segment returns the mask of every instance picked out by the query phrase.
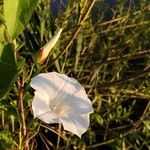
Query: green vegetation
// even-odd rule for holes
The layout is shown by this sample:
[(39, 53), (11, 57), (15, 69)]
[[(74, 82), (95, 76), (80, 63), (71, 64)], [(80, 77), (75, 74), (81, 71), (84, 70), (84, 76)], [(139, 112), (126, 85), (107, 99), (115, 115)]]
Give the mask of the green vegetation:
[[(52, 12), (51, 1), (45, 0), (34, 0), (34, 3), (29, 3), (29, 0), (24, 0), (24, 2), (20, 0), (13, 1), (9, 0), (0, 0), (0, 150), (15, 149), (35, 150), (38, 149), (42, 150), (51, 149), (68, 150), (75, 149), (79, 150), (89, 149), (93, 150), (97, 149), (128, 150), (146, 150), (150, 149), (150, 59), (150, 3), (146, 0), (142, 0), (138, 6), (131, 0), (127, 7), (125, 0), (121, 0), (111, 6), (105, 5), (103, 1), (89, 0), (80, 0), (68, 1), (65, 9), (57, 12)], [(85, 88), (87, 93), (93, 104), (94, 112), (91, 116), (91, 121), (89, 129), (80, 139), (76, 136), (59, 128), (57, 124), (46, 124), (37, 119), (33, 119), (31, 104), (33, 96), (33, 90), (29, 85), (31, 78), (42, 72), (50, 72), (55, 71), (76, 78)], [(41, 65), (35, 64), (35, 55), (40, 48), (47, 43), (50, 38), (58, 28), (63, 28), (63, 31), (58, 42), (51, 52), (48, 59)], [(113, 16), (106, 17), (108, 12)]]

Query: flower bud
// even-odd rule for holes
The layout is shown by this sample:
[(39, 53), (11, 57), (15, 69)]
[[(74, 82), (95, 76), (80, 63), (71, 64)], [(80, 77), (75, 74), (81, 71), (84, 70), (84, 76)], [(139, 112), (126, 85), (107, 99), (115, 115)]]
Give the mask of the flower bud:
[(42, 64), (44, 61), (48, 56), (51, 50), (55, 45), (59, 38), (62, 31), (62, 28), (58, 30), (55, 34), (49, 41), (48, 43), (41, 48), (40, 49), (37, 54), (36, 57), (36, 61), (38, 64)]

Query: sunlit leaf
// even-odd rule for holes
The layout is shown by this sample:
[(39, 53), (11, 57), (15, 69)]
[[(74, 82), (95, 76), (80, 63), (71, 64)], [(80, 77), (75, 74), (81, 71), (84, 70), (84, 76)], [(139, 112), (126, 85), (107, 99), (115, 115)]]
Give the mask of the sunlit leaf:
[(5, 0), (4, 3), (4, 14), (6, 25), (8, 30), (8, 34), (13, 38), (17, 37), (23, 30), (27, 25), (36, 6), (38, 2), (38, 0), (14, 0), (16, 1), (9, 0)]

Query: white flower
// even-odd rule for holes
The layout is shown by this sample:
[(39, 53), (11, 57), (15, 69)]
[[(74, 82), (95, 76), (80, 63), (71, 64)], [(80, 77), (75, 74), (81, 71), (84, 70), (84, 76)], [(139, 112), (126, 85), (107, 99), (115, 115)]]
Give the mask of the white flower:
[(46, 45), (41, 48), (40, 49), (37, 54), (36, 58), (36, 62), (40, 64), (47, 58), (51, 50), (55, 45), (59, 38), (62, 31), (62, 28), (58, 30), (55, 34), (49, 41)]
[(87, 96), (85, 91), (81, 84), (76, 80), (67, 76), (63, 74), (59, 74), (55, 72), (50, 72), (52, 73), (43, 73), (38, 75), (33, 78), (32, 79), (30, 84), (33, 89), (35, 89), (35, 95), (33, 99), (32, 106), (32, 107), (35, 119), (36, 117), (40, 119), (46, 123), (62, 123), (65, 130), (69, 131), (75, 134), (80, 137), (87, 129), (89, 125), (89, 116), (93, 111), (92, 104), (90, 100)]

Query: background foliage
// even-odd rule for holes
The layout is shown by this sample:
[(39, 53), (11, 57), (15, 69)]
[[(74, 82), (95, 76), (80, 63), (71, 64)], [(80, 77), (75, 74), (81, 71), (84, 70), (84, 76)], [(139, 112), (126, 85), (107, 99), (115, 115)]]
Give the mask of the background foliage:
[[(8, 0), (5, 1), (1, 0), (0, 3), (0, 149), (27, 149), (31, 150), (40, 149), (65, 149), (117, 149), (146, 150), (150, 149), (150, 59), (149, 61), (150, 53), (150, 5), (148, 1), (144, 0), (139, 1), (133, 0), (120, 0), (112, 1), (111, 5), (108, 1), (85, 0), (55, 1), (41, 0), (32, 2), (28, 0), (23, 1), (19, 0), (14, 1)], [(30, 79), (34, 76), (41, 72), (50, 72), (55, 71), (66, 74), (77, 79), (85, 88), (93, 104), (94, 112), (91, 116), (91, 123), (88, 131), (83, 135), (81, 139), (63, 130), (60, 132), (57, 124), (48, 125), (37, 119), (33, 119), (31, 107), (31, 103), (33, 95), (33, 90), (29, 87)], [(44, 64), (39, 65), (34, 62), (35, 53), (46, 43), (58, 28), (63, 28), (63, 32), (57, 44)]]

